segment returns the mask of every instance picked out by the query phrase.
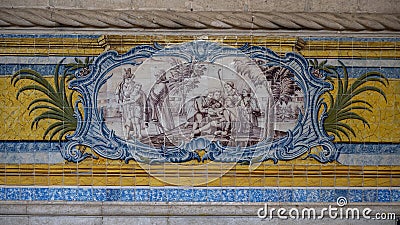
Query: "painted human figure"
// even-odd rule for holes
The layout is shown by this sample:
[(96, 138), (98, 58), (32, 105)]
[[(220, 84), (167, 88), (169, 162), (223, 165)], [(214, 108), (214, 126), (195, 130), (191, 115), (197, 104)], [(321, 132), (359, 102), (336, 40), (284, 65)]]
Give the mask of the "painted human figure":
[(163, 72), (158, 78), (156, 82), (150, 91), (146, 101), (146, 115), (145, 122), (152, 122), (158, 125), (163, 131), (170, 130), (174, 128), (174, 121), (172, 115), (171, 108), (168, 96), (169, 92), (168, 86), (169, 80), (168, 80), (165, 72)]
[(126, 100), (129, 99), (130, 95), (130, 94), (133, 90), (135, 82), (134, 80), (135, 76), (135, 75), (131, 73), (131, 68), (127, 68), (129, 69), (124, 69), (125, 73), (123, 76), (123, 79), (118, 86), (115, 93), (117, 100), (118, 103), (121, 103)]
[(236, 130), (238, 127), (238, 123), (237, 119), (238, 115), (237, 104), (241, 98), (240, 97), (235, 86), (234, 82), (231, 81), (227, 81), (224, 85), (224, 105), (225, 109), (229, 111), (230, 116), (230, 122), (231, 130)]
[(197, 135), (199, 133), (198, 130), (203, 124), (205, 119), (208, 117), (208, 110), (215, 100), (213, 98), (213, 92), (209, 92), (207, 96), (199, 96), (194, 99), (193, 106), (195, 113), (193, 117), (193, 122), (192, 133), (193, 135)]
[[(125, 104), (128, 104), (129, 111), (129, 115), (128, 120), (129, 118), (132, 127), (131, 132), (135, 137), (140, 138), (142, 137), (141, 130), (142, 132), (143, 125), (142, 127), (143, 121), (145, 102), (145, 95), (143, 91), (142, 90), (142, 85), (140, 84), (135, 84), (132, 92), (130, 97), (130, 101)], [(132, 134), (128, 134), (129, 136)]]
[[(206, 98), (198, 98), (197, 109), (200, 110), (195, 118), (195, 122), (193, 126), (193, 136), (197, 135), (203, 132), (210, 134), (214, 131), (214, 135), (228, 135), (230, 132), (232, 127), (231, 125), (232, 117), (231, 112), (224, 108), (222, 102), (217, 100), (222, 100), (221, 91), (218, 90), (214, 92), (210, 92)], [(203, 108), (199, 108), (200, 104), (200, 101)]]
[(238, 104), (239, 109), (238, 110), (238, 116), (240, 121), (238, 131), (241, 133), (251, 133), (253, 132), (253, 128), (258, 126), (258, 117), (259, 117), (261, 113), (260, 109), (256, 100), (252, 95), (250, 90), (247, 89), (243, 89), (241, 97), (241, 99)]
[(214, 119), (216, 126), (213, 126), (217, 129), (214, 134), (217, 135), (227, 135), (231, 132), (232, 126), (232, 122), (233, 116), (231, 112), (227, 109), (225, 105), (224, 106), (225, 101), (222, 97), (222, 95), (221, 91), (216, 91), (214, 94), (214, 100), (215, 98), (218, 102), (211, 107), (214, 111), (218, 118)]
[(231, 81), (227, 81), (224, 85), (225, 98), (225, 102), (228, 98), (231, 102), (236, 102), (240, 100), (240, 98), (235, 87), (234, 83)]
[(134, 89), (135, 83), (134, 79), (135, 77), (131, 72), (130, 68), (126, 69), (124, 69), (125, 73), (123, 76), (123, 80), (122, 81), (118, 86), (116, 90), (116, 94), (117, 101), (120, 105), (122, 110), (122, 124), (123, 132), (125, 139), (128, 139), (129, 137), (130, 132), (133, 130), (133, 126), (132, 122), (130, 118), (130, 108), (128, 103), (132, 100), (131, 99), (132, 93)]
[(236, 106), (237, 102), (238, 101), (233, 101), (233, 99), (231, 98), (225, 98), (224, 101), (224, 106), (227, 111), (229, 111), (230, 117), (230, 122), (231, 130), (234, 130), (238, 128), (238, 107)]

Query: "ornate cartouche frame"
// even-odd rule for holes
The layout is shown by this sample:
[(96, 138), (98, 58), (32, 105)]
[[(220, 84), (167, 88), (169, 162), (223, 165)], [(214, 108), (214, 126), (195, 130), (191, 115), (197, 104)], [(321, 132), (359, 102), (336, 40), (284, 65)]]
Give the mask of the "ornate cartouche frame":
[[(332, 141), (333, 137), (328, 136), (323, 127), (323, 121), (325, 117), (325, 104), (320, 96), (325, 92), (332, 89), (332, 85), (324, 80), (313, 75), (306, 59), (297, 53), (288, 53), (282, 58), (268, 48), (248, 45), (238, 48), (223, 46), (217, 43), (205, 41), (194, 41), (163, 48), (157, 44), (153, 46), (143, 45), (135, 47), (121, 56), (115, 51), (108, 51), (97, 57), (91, 68), (91, 73), (85, 76), (80, 76), (76, 72), (76, 79), (70, 82), (69, 88), (79, 92), (81, 96), (75, 104), (83, 104), (83, 115), (76, 106), (75, 114), (79, 123), (74, 134), (67, 137), (67, 143), (61, 147), (62, 156), (68, 161), (79, 162), (94, 155), (79, 150), (78, 146), (87, 146), (100, 156), (109, 159), (129, 161), (133, 160), (144, 163), (178, 163), (193, 160), (203, 161), (208, 160), (219, 162), (243, 162), (254, 163), (272, 160), (276, 163), (280, 160), (291, 160), (304, 155), (315, 159), (322, 163), (330, 162), (336, 160), (339, 152)], [(105, 125), (102, 111), (97, 104), (98, 92), (110, 77), (108, 73), (112, 70), (122, 65), (138, 65), (144, 60), (159, 55), (178, 57), (187, 62), (195, 61), (212, 63), (216, 59), (230, 55), (241, 56), (256, 60), (262, 60), (265, 64), (259, 66), (279, 66), (290, 70), (294, 75), (293, 79), (304, 93), (304, 114), (300, 113), (297, 124), (293, 129), (289, 130), (287, 136), (274, 140), (266, 139), (254, 145), (246, 147), (234, 146), (223, 146), (219, 141), (212, 141), (202, 137), (192, 139), (187, 143), (183, 143), (179, 146), (162, 146), (158, 148), (142, 143), (138, 140), (127, 141), (117, 135)], [(320, 147), (319, 153), (312, 153), (311, 148)], [(197, 150), (204, 150), (205, 154), (201, 156)]]

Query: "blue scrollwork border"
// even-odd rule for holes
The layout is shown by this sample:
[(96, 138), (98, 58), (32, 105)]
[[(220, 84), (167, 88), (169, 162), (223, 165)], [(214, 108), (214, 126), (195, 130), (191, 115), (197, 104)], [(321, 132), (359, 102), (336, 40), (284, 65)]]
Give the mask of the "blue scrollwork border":
[[(333, 137), (327, 135), (323, 128), (326, 105), (320, 97), (323, 93), (333, 88), (331, 84), (322, 78), (318, 78), (312, 75), (311, 70), (306, 59), (297, 53), (288, 53), (282, 58), (268, 48), (248, 45), (238, 48), (230, 47), (207, 41), (195, 41), (164, 48), (156, 44), (152, 46), (144, 45), (135, 47), (125, 54), (121, 55), (114, 51), (109, 51), (98, 56), (91, 68), (91, 73), (86, 76), (81, 76), (76, 72), (77, 79), (71, 81), (69, 88), (77, 91), (82, 95), (75, 104), (83, 106), (83, 114), (76, 108), (75, 114), (79, 123), (74, 134), (67, 136), (68, 143), (60, 147), (62, 156), (68, 161), (79, 162), (88, 157), (95, 157), (92, 154), (79, 150), (79, 146), (87, 146), (100, 156), (109, 159), (129, 161), (133, 160), (143, 163), (161, 163), (166, 162), (177, 163), (193, 160), (202, 161), (209, 160), (219, 162), (243, 162), (252, 163), (272, 160), (276, 163), (280, 160), (291, 160), (304, 155), (315, 159), (322, 163), (330, 162), (337, 159), (339, 152), (332, 141)], [(304, 114), (300, 113), (297, 125), (289, 131), (287, 136), (276, 140), (266, 139), (252, 146), (246, 147), (239, 147), (223, 146), (220, 142), (208, 140), (202, 137), (193, 139), (187, 143), (183, 143), (178, 147), (163, 146), (157, 148), (144, 144), (137, 140), (133, 141), (127, 141), (117, 136), (113, 130), (108, 129), (104, 121), (102, 113), (97, 104), (97, 95), (100, 89), (110, 78), (107, 74), (114, 68), (124, 65), (139, 65), (143, 60), (156, 56), (170, 56), (179, 57), (188, 61), (212, 62), (221, 57), (237, 56), (242, 55), (256, 60), (261, 59), (265, 64), (260, 66), (279, 66), (289, 69), (294, 75), (294, 80), (304, 93)], [(205, 154), (201, 157), (196, 150), (204, 150)], [(320, 149), (316, 154), (310, 150), (316, 147)]]

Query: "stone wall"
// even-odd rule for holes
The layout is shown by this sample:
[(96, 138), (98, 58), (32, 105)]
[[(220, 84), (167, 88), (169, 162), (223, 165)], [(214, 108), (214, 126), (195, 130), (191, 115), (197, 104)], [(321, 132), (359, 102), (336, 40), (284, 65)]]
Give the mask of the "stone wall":
[(262, 0), (244, 1), (234, 0), (219, 2), (206, 0), (200, 1), (195, 0), (189, 1), (181, 1), (177, 0), (171, 1), (164, 0), (144, 1), (133, 1), (113, 0), (85, 1), (73, 0), (69, 1), (51, 0), (40, 0), (32, 2), (27, 6), (26, 1), (18, 0), (13, 1), (9, 0), (4, 0), (2, 6), (3, 7), (24, 8), (28, 7), (37, 8), (57, 8), (80, 9), (97, 9), (136, 10), (166, 10), (189, 11), (252, 11), (275, 12), (323, 12), (346, 13), (399, 13), (399, 8), (396, 0), (383, 0), (381, 1), (363, 0), (333, 1), (325, 0), (306, 0), (296, 1)]

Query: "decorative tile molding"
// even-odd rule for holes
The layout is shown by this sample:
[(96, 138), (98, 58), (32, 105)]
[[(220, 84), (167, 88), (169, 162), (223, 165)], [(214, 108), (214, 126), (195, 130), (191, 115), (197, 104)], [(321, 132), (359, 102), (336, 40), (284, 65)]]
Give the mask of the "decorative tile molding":
[(289, 37), (285, 35), (264, 37), (258, 34), (250, 37), (245, 35), (231, 36), (233, 35), (218, 36), (214, 35), (186, 36), (160, 35), (95, 35), (9, 35), (0, 35), (0, 56), (33, 56), (37, 57), (42, 56), (96, 56), (108, 50), (115, 50), (121, 54), (125, 53), (135, 46), (142, 45), (152, 45), (156, 43), (163, 45), (177, 44), (197, 40), (205, 40), (224, 44), (235, 47), (240, 47), (247, 43), (254, 45), (266, 47), (282, 56), (288, 52), (297, 52), (305, 57), (327, 59), (335, 59), (339, 58), (344, 59), (389, 59), (400, 57), (400, 53), (397, 49), (400, 44), (400, 39), (396, 38), (334, 38), (327, 39), (321, 38), (299, 37)]
[[(208, 164), (206, 172), (215, 176), (209, 176), (206, 180), (199, 164), (195, 164), (191, 166), (161, 165), (155, 165), (151, 167), (151, 171), (164, 171), (163, 176), (182, 178), (181, 185), (191, 186), (200, 181), (207, 183), (199, 186), (217, 187), (222, 186), (234, 186), (241, 187), (252, 186), (257, 187), (268, 186), (277, 187), (281, 186), (294, 187), (305, 186), (334, 187), (395, 187), (400, 185), (400, 179), (395, 178), (400, 173), (396, 163), (388, 164), (389, 160), (398, 157), (398, 144), (339, 144), (338, 146), (343, 152), (339, 160), (340, 164), (321, 165), (309, 160), (296, 160), (289, 163), (279, 163), (275, 165), (271, 163), (265, 163), (251, 170), (248, 165), (235, 165), (228, 172), (221, 171), (223, 164)], [(48, 144), (44, 142), (5, 142), (0, 145), (2, 149), (0, 165), (0, 183), (7, 185), (78, 185), (85, 186), (89, 185), (98, 186), (108, 185), (113, 186), (165, 186), (171, 184), (155, 177), (149, 177), (147, 169), (140, 164), (132, 162), (128, 164), (115, 162), (106, 164), (100, 160), (88, 160), (78, 164), (72, 163), (64, 163), (55, 141)], [(381, 152), (378, 146), (383, 147)]]
[(91, 56), (101, 54), (104, 50), (97, 40), (96, 36), (88, 36), (82, 36), (76, 35), (72, 37), (70, 36), (63, 36), (60, 38), (49, 38), (45, 35), (39, 36), (31, 35), (18, 37), (18, 35), (6, 35), (6, 38), (0, 38), (0, 56), (63, 56), (70, 55)]
[(199, 40), (203, 40), (215, 42), (235, 47), (241, 47), (247, 43), (251, 43), (254, 45), (259, 45), (270, 49), (283, 56), (287, 52), (297, 52), (301, 50), (305, 47), (306, 43), (302, 38), (287, 37), (283, 36), (272, 37), (254, 36), (216, 36), (212, 35), (194, 36), (180, 36), (178, 37), (169, 35), (155, 36), (146, 36), (140, 37), (132, 35), (102, 35), (98, 40), (100, 45), (107, 50), (115, 50), (120, 53), (125, 53), (134, 47), (140, 45), (152, 45), (155, 43), (165, 46)]

